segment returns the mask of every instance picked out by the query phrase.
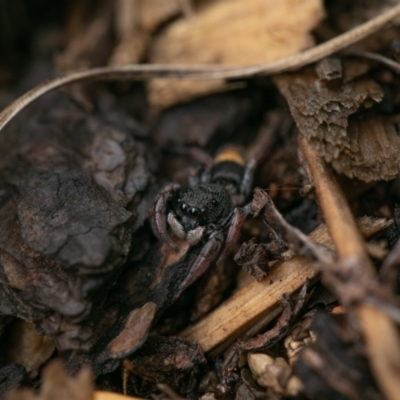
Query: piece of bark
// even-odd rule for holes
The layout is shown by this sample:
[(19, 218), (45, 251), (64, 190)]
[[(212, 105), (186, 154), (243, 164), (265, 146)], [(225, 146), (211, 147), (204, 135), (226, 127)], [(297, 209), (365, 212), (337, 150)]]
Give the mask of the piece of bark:
[[(305, 258), (298, 256), (289, 261), (279, 261), (272, 267), (269, 275), (262, 281), (249, 284), (200, 321), (184, 330), (180, 335), (185, 339), (197, 341), (204, 352), (216, 353), (227, 347), (235, 338), (244, 333), (259, 319), (264, 318), (263, 322), (264, 326), (276, 316), (276, 310), (280, 308), (279, 304), (284, 293), (292, 293), (301, 288), (307, 279), (313, 279), (317, 276), (317, 272)], [(371, 236), (391, 225), (391, 221), (362, 218), (359, 222), (360, 229), (365, 237)], [(310, 234), (310, 239), (330, 247), (332, 243), (325, 226), (321, 225)]]
[[(319, 0), (308, 0), (301, 3), (291, 0), (282, 1), (274, 4), (259, 0), (252, 0), (245, 2), (234, 0), (232, 1), (217, 1), (203, 8), (195, 17), (175, 22), (155, 41), (150, 52), (150, 62), (155, 63), (180, 64), (205, 64), (216, 63), (226, 65), (251, 65), (274, 61), (298, 52), (312, 45), (313, 41), (309, 33), (321, 20), (324, 15), (323, 6)], [(185, 82), (154, 80), (149, 83), (149, 100), (154, 109), (162, 109), (181, 101), (186, 101), (197, 96), (224, 89), (225, 85), (222, 81), (189, 81)]]
[(364, 79), (345, 81), (333, 86), (319, 80), (313, 68), (309, 68), (301, 72), (283, 75), (273, 78), (279, 90), (288, 102), (294, 120), (299, 130), (310, 142), (316, 152), (328, 162), (332, 162), (338, 158), (342, 152), (346, 153), (352, 144), (351, 140), (347, 132), (349, 124), (348, 120), (349, 116), (356, 113), (360, 108), (371, 107), (373, 103), (381, 101), (383, 97), (383, 92), (379, 85), (372, 80)]
[(396, 177), (400, 171), (400, 138), (394, 124), (386, 118), (377, 114), (364, 114), (358, 115), (350, 118), (347, 133), (349, 144), (345, 151), (341, 151), (331, 164), (336, 171), (349, 177), (358, 179), (367, 182), (382, 180), (390, 180)]
[(381, 101), (383, 93), (380, 88), (374, 81), (361, 79), (341, 82), (333, 86), (319, 80), (314, 71), (308, 69), (300, 73), (281, 76), (274, 79), (289, 105), (294, 119), (299, 130), (309, 141), (317, 153), (333, 166), (336, 171), (351, 178), (356, 178), (367, 182), (392, 179), (400, 172), (400, 139), (393, 124), (386, 118), (377, 114), (362, 112), (363, 108), (371, 106), (371, 102)]
[[(153, 178), (147, 166), (146, 144), (135, 140), (129, 117), (109, 106), (109, 111), (120, 123), (111, 126), (107, 119), (108, 112), (104, 109), (102, 115), (88, 114), (61, 95), (54, 95), (38, 106), (36, 118), (14, 134), (19, 139), (4, 144), (10, 155), (3, 160), (1, 174), (1, 216), (0, 243), (1, 270), (0, 313), (7, 315), (13, 315), (34, 323), (40, 332), (53, 338), (60, 349), (90, 347), (94, 320), (98, 318), (107, 293), (117, 278), (132, 246), (133, 232), (142, 225), (146, 216), (141, 209), (146, 210), (154, 194), (149, 188)], [(131, 211), (127, 209), (129, 203), (132, 207)]]
[[(134, 267), (126, 269), (115, 283), (102, 307), (102, 317), (97, 319), (97, 324), (93, 327), (92, 348), (88, 351), (79, 351), (71, 352), (65, 355), (68, 371), (75, 372), (83, 363), (91, 366), (96, 376), (112, 372), (119, 366), (122, 359), (136, 352), (145, 343), (151, 329), (163, 313), (182, 293), (193, 282), (197, 275), (193, 273), (193, 267), (202, 251), (207, 244), (201, 242), (191, 247), (186, 240), (172, 238), (178, 250), (174, 251), (166, 243), (156, 242), (142, 259), (136, 261)], [(211, 266), (211, 262), (204, 264), (204, 268)]]

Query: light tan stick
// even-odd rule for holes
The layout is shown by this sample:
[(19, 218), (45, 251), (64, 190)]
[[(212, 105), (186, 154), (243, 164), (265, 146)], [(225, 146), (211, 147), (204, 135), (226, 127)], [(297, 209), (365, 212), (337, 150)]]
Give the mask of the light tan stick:
[(93, 399), (96, 400), (146, 400), (142, 398), (127, 396), (122, 394), (111, 392), (99, 391), (95, 391), (94, 394)]
[[(284, 293), (293, 293), (302, 287), (307, 279), (314, 279), (317, 273), (309, 261), (302, 257), (297, 256), (289, 261), (280, 261), (273, 266), (269, 275), (261, 282), (255, 281), (242, 289), (199, 322), (183, 331), (180, 335), (187, 339), (197, 341), (204, 352), (217, 352), (227, 346), (233, 340), (245, 332), (253, 325), (257, 323), (260, 319), (264, 319), (265, 325), (276, 316), (280, 308), (280, 302)], [(379, 219), (361, 218), (359, 222), (360, 230), (365, 237), (370, 237), (391, 224), (391, 220)], [(332, 247), (332, 242), (325, 225), (321, 225), (310, 234), (310, 240)]]
[[(363, 242), (345, 198), (332, 173), (324, 161), (320, 159), (304, 137), (300, 137), (299, 143), (312, 176), (312, 182), (315, 186), (317, 197), (338, 255), (344, 266), (347, 260), (353, 260), (352, 265), (356, 267), (363, 267), (363, 275), (368, 278), (374, 279), (375, 272), (365, 250)], [(355, 307), (366, 345), (372, 370), (379, 386), (386, 397), (394, 400), (400, 398), (400, 343), (396, 327), (387, 315), (375, 308), (360, 301)]]

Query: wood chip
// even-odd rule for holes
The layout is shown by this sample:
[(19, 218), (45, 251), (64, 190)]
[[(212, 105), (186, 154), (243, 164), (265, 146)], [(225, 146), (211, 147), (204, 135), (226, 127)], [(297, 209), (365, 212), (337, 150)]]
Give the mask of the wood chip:
[(379, 180), (390, 180), (395, 178), (400, 171), (400, 138), (393, 123), (387, 118), (377, 115), (366, 115), (364, 114), (350, 119), (347, 131), (350, 146), (346, 152), (339, 153), (338, 158), (332, 161), (332, 165), (337, 172), (344, 174), (351, 178), (356, 178), (363, 181), (368, 182)]
[[(348, 81), (345, 74), (343, 82), (336, 85), (330, 85), (319, 78), (313, 67), (299, 73), (282, 75), (274, 78), (276, 84), (288, 103), (297, 126), (299, 130), (319, 156), (332, 165), (336, 171), (351, 178), (355, 178), (368, 182), (379, 180), (389, 180), (395, 178), (400, 170), (400, 139), (393, 124), (386, 118), (362, 110), (381, 100), (384, 94), (378, 84), (371, 80), (360, 78)], [(346, 65), (346, 69), (351, 69), (351, 63)]]
[[(305, 0), (301, 2), (294, 0), (286, 0), (278, 2), (270, 2), (263, 0), (219, 0), (205, 7), (194, 17), (176, 21), (155, 41), (150, 53), (150, 62), (172, 64), (199, 64), (248, 65), (272, 62), (298, 52), (313, 45), (313, 40), (309, 32), (320, 22), (324, 14), (321, 0)], [(183, 82), (159, 80), (155, 80), (149, 83), (149, 96), (151, 105), (160, 109), (191, 98), (214, 91), (223, 90), (225, 86), (222, 80), (213, 82), (207, 81), (196, 82), (192, 81)]]

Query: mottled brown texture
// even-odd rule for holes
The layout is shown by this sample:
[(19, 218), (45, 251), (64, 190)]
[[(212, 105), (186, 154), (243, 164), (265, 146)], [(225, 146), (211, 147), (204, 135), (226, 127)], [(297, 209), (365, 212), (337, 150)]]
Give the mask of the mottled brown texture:
[(329, 57), (322, 60), (316, 64), (316, 72), (320, 80), (325, 81), (331, 81), (342, 78), (342, 64), (340, 58)]
[(309, 68), (301, 72), (279, 76), (273, 79), (288, 103), (294, 120), (299, 130), (310, 142), (313, 147), (326, 161), (331, 162), (339, 157), (340, 153), (348, 151), (351, 145), (347, 132), (349, 116), (356, 113), (361, 108), (370, 107), (375, 103), (381, 101), (383, 97), (383, 92), (379, 85), (372, 80), (360, 78), (349, 82), (345, 81), (333, 86), (319, 80), (313, 68)]
[(388, 118), (382, 115), (367, 113), (364, 113), (350, 118), (347, 132), (349, 143), (349, 147), (344, 151), (339, 153), (338, 157), (332, 161), (332, 165), (337, 172), (344, 174), (350, 178), (356, 178), (366, 182), (370, 182), (380, 180), (389, 180), (395, 178), (398, 174), (400, 170), (400, 138), (393, 122)]
[[(137, 213), (142, 207), (147, 208), (148, 190), (152, 175), (147, 166), (145, 144), (134, 140), (136, 123), (117, 109), (107, 97), (101, 99), (102, 115), (85, 113), (62, 95), (56, 95), (37, 106), (37, 117), (13, 134), (19, 139), (8, 143), (8, 156), (4, 161), (0, 173), (0, 218), (0, 313), (19, 317), (35, 323), (40, 332), (52, 337), (60, 349), (77, 348), (89, 348), (92, 344), (93, 324), (98, 317), (106, 295), (118, 276), (132, 245), (133, 232), (144, 222), (145, 215)], [(3, 152), (7, 147), (7, 143), (3, 143)], [(131, 212), (130, 205), (135, 205)]]

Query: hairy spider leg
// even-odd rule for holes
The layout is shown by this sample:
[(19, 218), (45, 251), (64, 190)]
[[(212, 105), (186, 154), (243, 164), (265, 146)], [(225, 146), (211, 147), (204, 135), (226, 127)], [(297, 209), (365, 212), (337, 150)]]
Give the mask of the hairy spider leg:
[(224, 240), (224, 235), (222, 231), (218, 230), (212, 232), (209, 239), (202, 249), (198, 256), (196, 258), (189, 272), (185, 278), (181, 286), (186, 287), (192, 283), (200, 276), (205, 272), (218, 255), (222, 247)]
[(222, 265), (230, 251), (231, 251), (237, 240), (239, 236), (241, 227), (248, 214), (246, 214), (245, 210), (241, 208), (236, 207), (231, 214), (227, 219), (227, 223), (229, 227), (228, 231), (223, 248), (218, 258), (217, 263), (218, 266)]
[(150, 219), (152, 227), (156, 235), (160, 238), (170, 247), (176, 251), (179, 250), (177, 246), (173, 241), (168, 232), (167, 225), (168, 206), (168, 202), (172, 199), (173, 194), (180, 190), (180, 185), (176, 184), (170, 184), (158, 195), (154, 205), (150, 212)]

